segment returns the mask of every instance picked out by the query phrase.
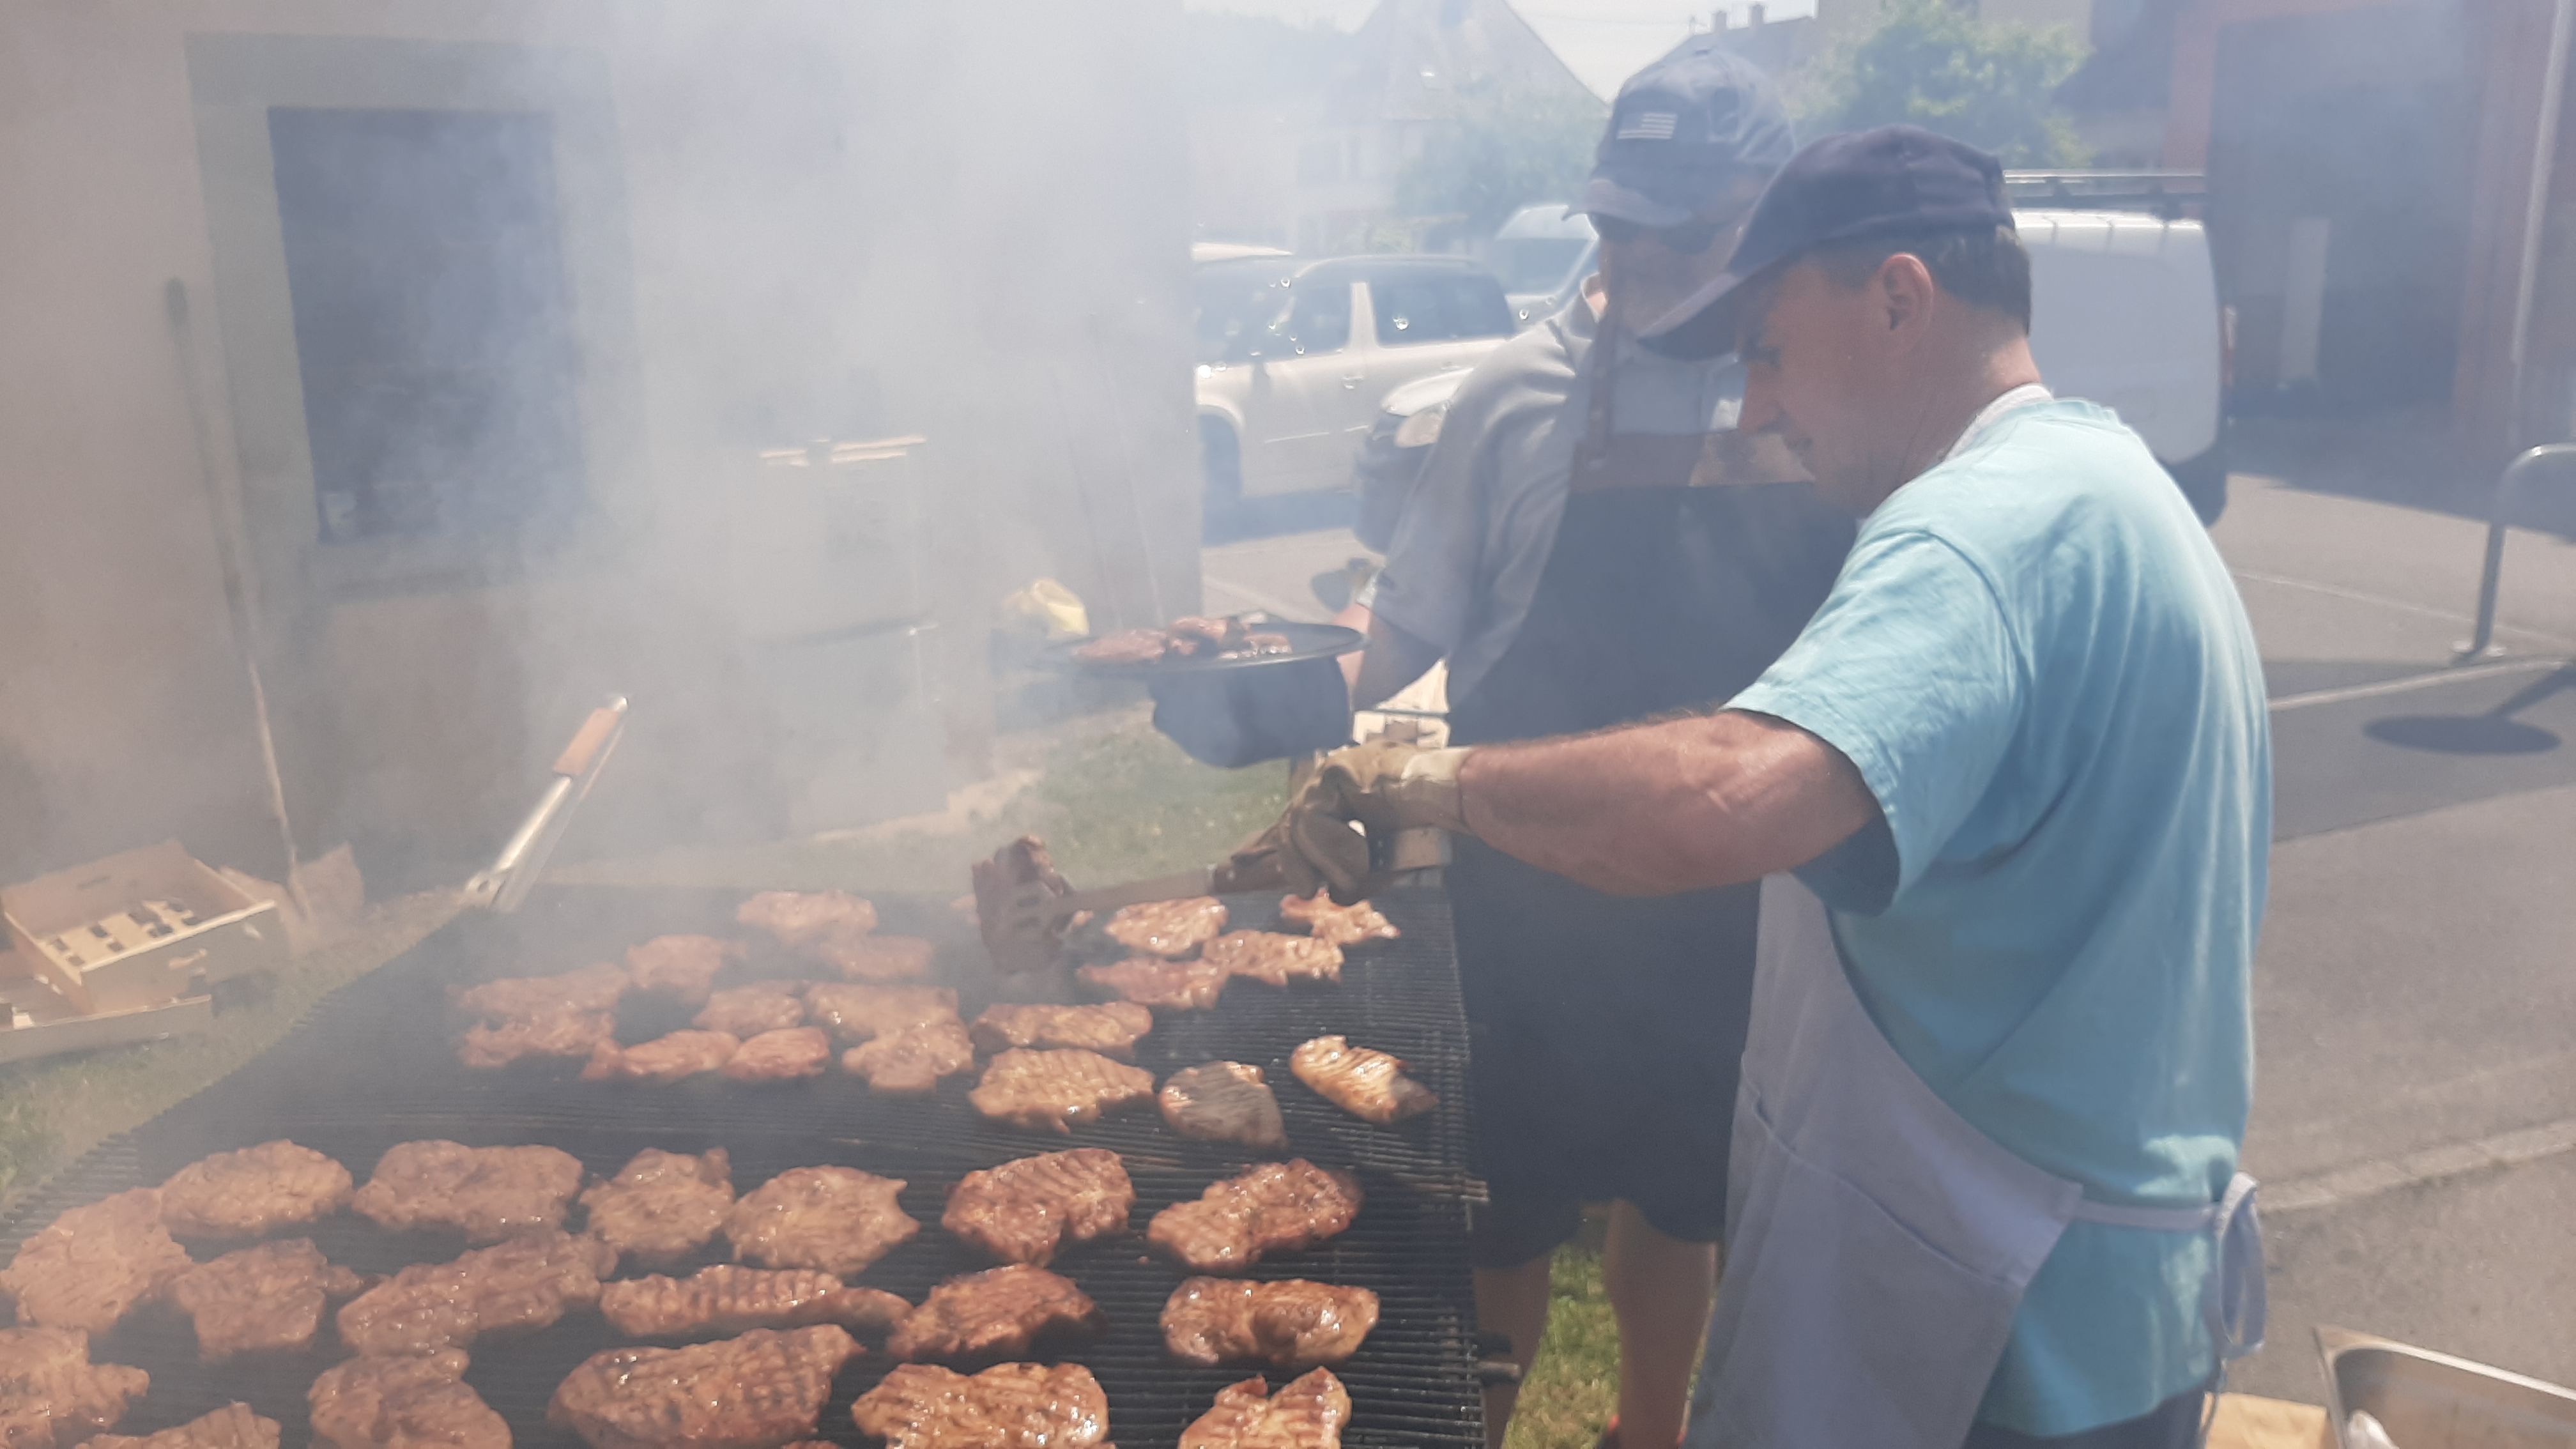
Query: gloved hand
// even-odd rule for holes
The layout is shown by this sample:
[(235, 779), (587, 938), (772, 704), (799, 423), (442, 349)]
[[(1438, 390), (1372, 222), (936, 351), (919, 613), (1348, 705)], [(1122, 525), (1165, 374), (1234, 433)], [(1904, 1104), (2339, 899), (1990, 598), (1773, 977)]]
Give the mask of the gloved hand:
[(1467, 748), (1429, 749), (1409, 744), (1373, 743), (1344, 748), (1325, 755), (1314, 772), (1297, 783), (1281, 819), (1234, 855), (1237, 868), (1274, 867), (1297, 894), (1311, 894), (1320, 884), (1344, 905), (1353, 904), (1386, 885), (1386, 866), (1372, 857), (1371, 842), (1388, 843), (1402, 830), (1428, 827), (1467, 834), (1457, 779)]
[(1266, 760), (1292, 758), (1346, 743), (1352, 734), (1350, 701), (1339, 663), (1328, 658), (1242, 669), (1184, 673), (1152, 681), (1148, 687), (1155, 703), (1154, 726), (1198, 761), (1222, 768), (1238, 768)]

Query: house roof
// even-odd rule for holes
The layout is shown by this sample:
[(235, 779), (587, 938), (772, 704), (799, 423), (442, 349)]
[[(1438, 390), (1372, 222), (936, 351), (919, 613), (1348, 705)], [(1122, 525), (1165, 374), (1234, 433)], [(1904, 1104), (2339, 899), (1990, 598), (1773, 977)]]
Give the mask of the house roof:
[(1382, 0), (1352, 38), (1352, 53), (1332, 91), (1335, 106), (1385, 121), (1420, 121), (1445, 118), (1460, 87), (1488, 81), (1519, 89), (1592, 94), (1506, 0)]

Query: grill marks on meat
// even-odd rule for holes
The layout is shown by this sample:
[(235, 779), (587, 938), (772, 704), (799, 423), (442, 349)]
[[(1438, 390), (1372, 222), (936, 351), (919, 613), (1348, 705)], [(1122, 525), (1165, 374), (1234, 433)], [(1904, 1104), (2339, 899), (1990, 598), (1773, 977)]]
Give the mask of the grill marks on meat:
[(120, 1422), (130, 1401), (146, 1393), (150, 1378), (143, 1370), (120, 1365), (90, 1363), (88, 1336), (79, 1330), (40, 1327), (0, 1329), (0, 1443), (11, 1449), (68, 1449)]
[(973, 911), (988, 955), (1003, 975), (1022, 974), (1043, 968), (1053, 957), (1068, 925), (1048, 926), (1013, 911), (1014, 903), (1026, 898), (1041, 904), (1070, 894), (1071, 887), (1053, 865), (1042, 839), (1026, 835), (1001, 848), (988, 860), (978, 860), (971, 865)]
[(813, 1024), (831, 1029), (844, 1042), (858, 1043), (911, 1027), (959, 1022), (957, 992), (948, 988), (832, 983), (813, 983), (805, 992), (809, 1018)]
[(96, 1449), (277, 1449), (282, 1429), (278, 1421), (259, 1416), (245, 1403), (235, 1402), (184, 1424), (145, 1436), (98, 1435), (87, 1442)]
[(495, 1024), (479, 1023), (469, 1028), (459, 1045), (459, 1058), (466, 1067), (481, 1070), (500, 1069), (524, 1058), (554, 1059), (591, 1057), (602, 1045), (614, 1046), (615, 1017), (607, 1012), (556, 1010), (542, 1015), (509, 1019)]
[(1094, 1052), (1075, 1050), (1039, 1051), (1013, 1049), (994, 1058), (969, 1098), (978, 1110), (990, 1118), (1032, 1128), (1050, 1127), (1059, 1132), (1098, 1120), (1104, 1111), (1149, 1101), (1155, 1089), (1152, 1073), (1112, 1061)]
[(693, 1005), (701, 1005), (710, 998), (712, 978), (744, 953), (741, 944), (700, 935), (665, 935), (628, 949), (625, 959), (636, 990)]
[(720, 1146), (699, 1157), (645, 1148), (611, 1180), (589, 1188), (580, 1198), (588, 1214), (588, 1232), (622, 1255), (648, 1262), (669, 1262), (704, 1247), (722, 1227), (734, 1202), (728, 1153)]
[(381, 1226), (394, 1231), (441, 1227), (460, 1230), (473, 1242), (490, 1243), (531, 1229), (558, 1229), (584, 1177), (581, 1162), (556, 1148), (528, 1145), (476, 1149), (443, 1139), (401, 1143), (385, 1152), (368, 1183), (356, 1192), (351, 1206)]
[(1104, 1149), (1084, 1148), (1023, 1158), (967, 1174), (952, 1191), (941, 1223), (950, 1233), (1007, 1262), (1044, 1266), (1066, 1239), (1078, 1244), (1125, 1231), (1136, 1194), (1118, 1154)]
[(807, 947), (810, 956), (837, 969), (845, 979), (864, 982), (883, 982), (912, 979), (927, 975), (936, 955), (936, 945), (927, 939), (905, 936), (852, 935), (837, 932)]
[(1109, 965), (1086, 965), (1079, 968), (1076, 975), (1087, 984), (1113, 991), (1130, 1003), (1175, 1010), (1201, 1010), (1213, 1008), (1230, 974), (1222, 967), (1200, 960), (1174, 960), (1140, 957)]
[(896, 1199), (907, 1183), (837, 1166), (790, 1168), (737, 1202), (724, 1228), (738, 1258), (774, 1268), (808, 1268), (842, 1277), (854, 1276), (918, 1232), (919, 1223), (901, 1210)]
[(367, 1286), (367, 1280), (347, 1268), (332, 1266), (311, 1240), (297, 1239), (259, 1244), (192, 1268), (173, 1281), (168, 1290), (171, 1300), (193, 1320), (202, 1359), (213, 1361), (248, 1352), (303, 1349), (313, 1343), (329, 1300), (352, 1298)]
[(311, 1225), (347, 1205), (353, 1193), (353, 1178), (344, 1166), (323, 1154), (281, 1139), (239, 1151), (215, 1154), (181, 1169), (160, 1188), (161, 1222), (176, 1236), (194, 1238), (244, 1238), (261, 1236), (282, 1227)]
[(874, 930), (879, 918), (873, 905), (866, 900), (836, 890), (814, 893), (771, 891), (753, 895), (737, 910), (736, 922), (747, 927), (768, 932), (785, 947), (800, 948), (836, 930), (862, 936)]
[(1211, 1409), (1181, 1434), (1180, 1449), (1337, 1449), (1352, 1407), (1346, 1389), (1330, 1371), (1319, 1368), (1297, 1378), (1270, 1396), (1266, 1380), (1256, 1376), (1220, 1391)]
[(1291, 978), (1339, 982), (1343, 958), (1340, 948), (1323, 939), (1247, 930), (1228, 933), (1207, 944), (1202, 959), (1235, 975), (1257, 980), (1273, 986), (1285, 986)]
[(572, 972), (552, 976), (493, 980), (457, 993), (456, 1003), (465, 1013), (493, 1022), (560, 1015), (611, 1012), (634, 983), (626, 967), (602, 962)]
[(1189, 954), (1222, 933), (1228, 918), (1227, 908), (1215, 897), (1197, 897), (1120, 907), (1103, 928), (1110, 937), (1130, 949), (1154, 955), (1177, 957)]
[(1285, 1163), (1266, 1164), (1209, 1186), (1198, 1201), (1179, 1203), (1158, 1213), (1148, 1228), (1148, 1241), (1197, 1273), (1220, 1274), (1242, 1273), (1267, 1253), (1301, 1250), (1346, 1230), (1364, 1203), (1359, 1181), (1349, 1173), (1320, 1169), (1302, 1158)]
[(821, 1325), (789, 1331), (754, 1330), (736, 1338), (678, 1348), (631, 1347), (597, 1353), (573, 1371), (558, 1388), (548, 1408), (548, 1423), (575, 1431), (595, 1449), (765, 1449), (812, 1437), (838, 1371), (863, 1350), (838, 1326)]
[(802, 982), (761, 982), (714, 992), (693, 1020), (694, 1027), (739, 1038), (803, 1025), (806, 1014)]
[(925, 1093), (934, 1089), (938, 1079), (972, 1069), (975, 1049), (966, 1029), (953, 1019), (883, 1034), (845, 1053), (841, 1060), (846, 1071), (866, 1078), (872, 1090), (895, 1093)]
[(1076, 1364), (1013, 1363), (995, 1366), (971, 1377), (939, 1366), (907, 1364), (895, 1366), (880, 1384), (853, 1403), (852, 1418), (862, 1433), (885, 1441), (886, 1449), (1091, 1449), (1104, 1443), (1109, 1429), (1107, 1399), (1088, 1370)]
[(829, 1066), (833, 1055), (830, 1040), (820, 1028), (798, 1027), (761, 1033), (745, 1041), (720, 1070), (731, 1080), (747, 1082), (773, 1082), (793, 1080), (822, 1074)]
[(311, 1427), (316, 1438), (342, 1449), (512, 1449), (508, 1424), (461, 1380), (470, 1360), (463, 1350), (445, 1349), (429, 1353), (360, 1358), (340, 1364), (319, 1375), (308, 1392)]
[(1430, 1111), (1439, 1104), (1436, 1094), (1403, 1073), (1404, 1062), (1394, 1056), (1371, 1049), (1351, 1046), (1343, 1036), (1318, 1037), (1299, 1046), (1291, 1054), (1291, 1068), (1300, 1081), (1353, 1115), (1377, 1125), (1387, 1125)]
[(341, 1338), (362, 1355), (418, 1354), (467, 1345), (483, 1334), (542, 1329), (558, 1321), (568, 1307), (595, 1305), (601, 1290), (600, 1277), (614, 1269), (617, 1251), (594, 1239), (541, 1230), (489, 1248), (470, 1251), (449, 1263), (412, 1265), (341, 1307), (336, 1319)]
[(1026, 1355), (1034, 1343), (1095, 1335), (1106, 1325), (1095, 1303), (1071, 1281), (1037, 1266), (1015, 1264), (950, 1279), (933, 1289), (926, 1301), (907, 1315), (888, 1339), (887, 1352), (901, 1360), (985, 1361)]
[(1313, 937), (1345, 948), (1369, 940), (1399, 939), (1401, 932), (1367, 900), (1346, 907), (1332, 901), (1327, 893), (1319, 889), (1311, 899), (1285, 895), (1281, 903), (1281, 915), (1286, 921), (1305, 926)]
[(192, 1266), (188, 1255), (163, 1226), (158, 1190), (139, 1187), (66, 1212), (21, 1245), (8, 1268), (0, 1273), (0, 1287), (16, 1300), (21, 1323), (105, 1334), (134, 1307)]
[(715, 1031), (684, 1029), (632, 1047), (621, 1047), (612, 1040), (595, 1047), (589, 1061), (580, 1076), (587, 1081), (634, 1081), (665, 1085), (726, 1067), (743, 1045), (734, 1035)]
[(1264, 1282), (1192, 1276), (1175, 1289), (1162, 1312), (1161, 1322), (1168, 1350), (1178, 1361), (1203, 1367), (1237, 1363), (1264, 1363), (1287, 1370), (1341, 1363), (1353, 1355), (1379, 1319), (1379, 1299), (1369, 1290), (1303, 1280)]
[(1157, 629), (1132, 628), (1115, 631), (1076, 648), (1072, 654), (1077, 660), (1088, 663), (1123, 664), (1158, 662), (1170, 648), (1171, 640), (1164, 631)]
[(827, 1323), (850, 1329), (884, 1330), (895, 1325), (913, 1306), (896, 1295), (871, 1288), (847, 1286), (832, 1275), (806, 1269), (764, 1270), (719, 1263), (705, 1268), (685, 1280), (660, 1275), (605, 1284), (599, 1305), (610, 1326), (623, 1336), (639, 1338), (680, 1337), (711, 1330), (735, 1333), (754, 1328), (795, 1328)]
[(1229, 1141), (1259, 1150), (1283, 1151), (1289, 1146), (1282, 1112), (1260, 1068), (1241, 1063), (1219, 1060), (1176, 1072), (1163, 1085), (1157, 1097), (1165, 1121), (1181, 1136), (1197, 1140)]
[(1087, 1049), (1124, 1060), (1132, 1059), (1135, 1042), (1153, 1029), (1152, 1013), (1133, 1002), (1086, 1006), (998, 1004), (987, 1008), (973, 1025), (974, 1044), (989, 1051), (1019, 1048)]

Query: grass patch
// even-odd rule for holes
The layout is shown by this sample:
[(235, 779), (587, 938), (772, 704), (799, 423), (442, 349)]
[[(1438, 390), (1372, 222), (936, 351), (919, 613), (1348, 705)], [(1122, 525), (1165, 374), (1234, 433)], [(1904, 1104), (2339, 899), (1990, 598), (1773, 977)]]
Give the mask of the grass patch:
[(1049, 752), (1028, 810), (1058, 865), (1078, 886), (1103, 885), (1213, 864), (1276, 820), (1286, 801), (1287, 765), (1273, 761), (1232, 771), (1197, 763), (1142, 722), (1064, 744)]
[(1592, 1449), (1617, 1407), (1619, 1342), (1616, 1321), (1604, 1286), (1597, 1223), (1588, 1223), (1584, 1236), (1558, 1251), (1552, 1266), (1550, 1315), (1541, 1351), (1520, 1392), (1507, 1439), (1508, 1449)]

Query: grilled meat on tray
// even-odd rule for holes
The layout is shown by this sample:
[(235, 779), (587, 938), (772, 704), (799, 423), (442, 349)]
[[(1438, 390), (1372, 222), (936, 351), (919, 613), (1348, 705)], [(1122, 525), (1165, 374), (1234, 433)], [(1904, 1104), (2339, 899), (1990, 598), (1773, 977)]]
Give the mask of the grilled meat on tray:
[(935, 943), (918, 937), (833, 932), (805, 948), (813, 958), (835, 968), (847, 980), (879, 983), (917, 978), (927, 975), (936, 955)]
[(634, 983), (626, 966), (602, 962), (567, 973), (542, 977), (497, 979), (456, 993), (456, 1005), (467, 1014), (495, 1022), (572, 1013), (612, 1012)]
[(1210, 1411), (1182, 1432), (1179, 1449), (1337, 1449), (1351, 1410), (1347, 1391), (1332, 1373), (1319, 1367), (1282, 1387), (1275, 1395), (1269, 1394), (1266, 1379), (1254, 1377), (1220, 1391)]
[(743, 1045), (734, 1035), (708, 1030), (681, 1030), (632, 1047), (621, 1047), (611, 1039), (596, 1046), (580, 1077), (587, 1081), (631, 1081), (666, 1085), (726, 1067)]
[(259, 1416), (245, 1403), (235, 1402), (186, 1423), (145, 1436), (98, 1435), (87, 1442), (96, 1449), (277, 1449), (282, 1429), (278, 1421)]
[(595, 1305), (601, 1290), (601, 1276), (615, 1269), (616, 1251), (594, 1239), (544, 1229), (495, 1246), (471, 1251), (448, 1263), (410, 1265), (340, 1308), (336, 1321), (342, 1340), (362, 1355), (418, 1354), (468, 1345), (481, 1335), (540, 1329), (555, 1324), (569, 1307)]
[(163, 1224), (176, 1236), (186, 1238), (246, 1238), (262, 1236), (281, 1227), (310, 1225), (347, 1205), (353, 1193), (353, 1177), (342, 1164), (318, 1152), (282, 1139), (239, 1151), (214, 1154), (180, 1170), (160, 1187), (160, 1208)]
[(1007, 1262), (1045, 1265), (1064, 1240), (1080, 1243), (1125, 1231), (1136, 1194), (1118, 1154), (1104, 1149), (1082, 1148), (1024, 1158), (967, 1174), (951, 1192), (941, 1224), (954, 1235)]
[(813, 1437), (837, 1372), (863, 1351), (845, 1330), (831, 1324), (786, 1331), (754, 1330), (736, 1338), (676, 1348), (628, 1347), (597, 1353), (573, 1371), (558, 1388), (548, 1408), (547, 1422), (576, 1432), (595, 1449), (768, 1449)]
[(767, 1270), (717, 1263), (683, 1280), (658, 1275), (604, 1284), (599, 1307), (612, 1328), (631, 1339), (681, 1337), (712, 1330), (736, 1334), (752, 1328), (794, 1328), (829, 1323), (849, 1329), (887, 1330), (912, 1310), (908, 1301), (877, 1289), (847, 1286), (830, 1274), (805, 1269)]
[(1135, 1042), (1153, 1029), (1151, 1011), (1133, 1003), (1123, 1001), (1101, 1005), (1080, 1006), (999, 1004), (987, 1008), (972, 1026), (975, 1043), (984, 1050), (996, 1052), (1010, 1048), (1088, 1049), (1123, 1060), (1132, 1059)]
[(464, 1350), (450, 1349), (388, 1357), (363, 1357), (336, 1365), (318, 1377), (309, 1390), (310, 1424), (316, 1439), (341, 1449), (511, 1449), (512, 1439), (506, 1422), (461, 1380), (470, 1360)]
[(294, 1239), (263, 1243), (193, 1267), (173, 1281), (167, 1291), (174, 1304), (193, 1319), (201, 1356), (211, 1362), (246, 1352), (304, 1349), (313, 1343), (329, 1300), (353, 1298), (367, 1286), (367, 1280), (349, 1269), (332, 1265), (309, 1239)]
[(382, 1155), (369, 1181), (355, 1193), (351, 1206), (389, 1231), (445, 1227), (462, 1231), (471, 1242), (490, 1243), (528, 1230), (559, 1228), (584, 1176), (579, 1160), (558, 1149), (536, 1145), (472, 1148), (445, 1139), (400, 1143)]
[(507, 1019), (496, 1023), (477, 1023), (469, 1028), (459, 1043), (459, 1058), (466, 1067), (481, 1070), (498, 1070), (522, 1059), (576, 1059), (593, 1056), (603, 1045), (614, 1047), (615, 1018), (610, 1012), (556, 1010), (540, 1015)]
[(703, 1004), (710, 998), (713, 977), (745, 953), (742, 944), (700, 935), (664, 935), (628, 949), (625, 960), (636, 990), (694, 1006)]
[(1112, 1061), (1094, 1052), (1075, 1050), (1037, 1051), (1013, 1049), (994, 1058), (969, 1099), (985, 1116), (1027, 1127), (1050, 1127), (1059, 1132), (1098, 1120), (1103, 1111), (1151, 1100), (1155, 1082), (1150, 1072)]
[(862, 935), (874, 930), (879, 918), (872, 903), (837, 890), (814, 893), (772, 891), (755, 894), (738, 909), (736, 919), (739, 924), (769, 933), (784, 946), (797, 949), (838, 928)]
[(147, 1392), (150, 1377), (141, 1369), (120, 1365), (90, 1363), (88, 1336), (79, 1330), (38, 1327), (0, 1329), (0, 1443), (12, 1449), (68, 1449), (112, 1427), (123, 1418), (129, 1402)]
[(1346, 1230), (1363, 1204), (1359, 1181), (1349, 1173), (1321, 1169), (1301, 1158), (1289, 1162), (1266, 1164), (1209, 1186), (1198, 1201), (1178, 1203), (1158, 1213), (1148, 1227), (1148, 1241), (1198, 1274), (1242, 1273), (1267, 1253), (1301, 1250)]
[(1096, 1304), (1070, 1280), (1034, 1265), (1014, 1264), (946, 1280), (897, 1326), (887, 1342), (888, 1354), (905, 1361), (939, 1360), (982, 1361), (1026, 1355), (1036, 1341), (1097, 1334), (1105, 1324)]
[(1227, 921), (1227, 908), (1215, 897), (1197, 897), (1125, 906), (1117, 910), (1103, 928), (1106, 934), (1129, 949), (1166, 957), (1184, 956), (1219, 935)]
[(1112, 632), (1073, 649), (1073, 657), (1082, 662), (1098, 664), (1131, 664), (1158, 662), (1171, 647), (1171, 638), (1161, 629), (1131, 628)]
[(938, 1080), (973, 1068), (974, 1046), (965, 1028), (953, 1019), (882, 1034), (842, 1055), (844, 1070), (866, 1078), (872, 1090), (895, 1093), (927, 1093), (934, 1089)]
[(691, 1023), (698, 1028), (742, 1038), (802, 1025), (805, 1020), (804, 983), (767, 981), (713, 992)]
[(878, 1386), (856, 1400), (851, 1414), (861, 1433), (884, 1440), (886, 1449), (1091, 1449), (1104, 1443), (1109, 1429), (1107, 1400), (1090, 1372), (1078, 1364), (1011, 1363), (996, 1366), (970, 1377), (936, 1365), (902, 1364), (892, 1369)]
[(807, 1268), (843, 1277), (854, 1276), (918, 1232), (919, 1223), (901, 1210), (896, 1199), (907, 1183), (837, 1166), (790, 1168), (736, 1202), (725, 1228), (737, 1258), (774, 1268)]
[(1192, 1276), (1173, 1292), (1160, 1317), (1167, 1348), (1181, 1362), (1202, 1366), (1236, 1363), (1265, 1363), (1285, 1370), (1339, 1364), (1352, 1357), (1379, 1318), (1379, 1299), (1371, 1290), (1300, 1280), (1263, 1282)]
[(1228, 933), (1206, 944), (1203, 959), (1236, 975), (1283, 987), (1291, 978), (1335, 982), (1339, 980), (1343, 957), (1339, 947), (1319, 938), (1249, 930)]
[(588, 1232), (625, 1256), (647, 1262), (670, 1262), (702, 1248), (721, 1229), (734, 1202), (728, 1153), (719, 1146), (698, 1157), (647, 1148), (637, 1154), (612, 1180), (589, 1188), (579, 1199), (587, 1210)]
[(1213, 1007), (1231, 974), (1223, 967), (1201, 960), (1174, 960), (1141, 956), (1110, 965), (1084, 965), (1076, 973), (1084, 983), (1117, 993), (1127, 1001), (1144, 1006), (1178, 1010), (1203, 1010)]
[(810, 1021), (835, 1033), (841, 1040), (855, 1044), (907, 1028), (959, 1022), (957, 993), (951, 988), (820, 982), (808, 986), (805, 995)]
[(1347, 907), (1334, 902), (1321, 888), (1310, 898), (1283, 896), (1281, 913), (1284, 920), (1305, 926), (1313, 937), (1345, 948), (1368, 940), (1398, 939), (1402, 933), (1370, 903), (1365, 900)]
[(163, 1226), (158, 1191), (140, 1187), (64, 1213), (20, 1246), (8, 1268), (0, 1273), (0, 1289), (15, 1299), (20, 1323), (103, 1334), (140, 1303), (193, 1265), (188, 1255)]
[(1379, 1125), (1388, 1125), (1430, 1111), (1439, 1104), (1436, 1094), (1403, 1073), (1403, 1061), (1387, 1053), (1351, 1046), (1342, 1035), (1313, 1038), (1291, 1053), (1291, 1068), (1300, 1081), (1353, 1115)]
[(745, 1041), (721, 1069), (724, 1076), (740, 1082), (777, 1082), (816, 1076), (826, 1071), (833, 1057), (831, 1042), (821, 1028), (797, 1027), (762, 1033)]
[(1238, 1062), (1218, 1061), (1178, 1071), (1164, 1082), (1157, 1099), (1166, 1122), (1181, 1136), (1198, 1140), (1227, 1141), (1265, 1151), (1283, 1151), (1289, 1146), (1282, 1112), (1260, 1068)]

